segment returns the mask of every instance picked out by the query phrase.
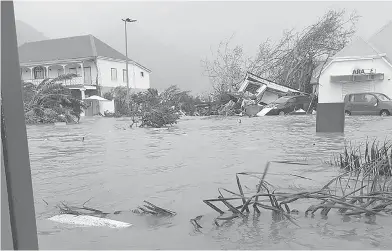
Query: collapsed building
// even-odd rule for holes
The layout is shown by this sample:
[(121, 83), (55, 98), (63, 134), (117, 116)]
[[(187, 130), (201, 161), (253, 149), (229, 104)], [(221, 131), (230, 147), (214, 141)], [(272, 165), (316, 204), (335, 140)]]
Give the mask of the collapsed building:
[(294, 89), (283, 86), (266, 79), (257, 76), (249, 72), (248, 71), (245, 77), (238, 90), (239, 93), (244, 93), (247, 97), (251, 96), (255, 100), (257, 104), (265, 105), (270, 103), (283, 96), (289, 95), (295, 95), (306, 94)]

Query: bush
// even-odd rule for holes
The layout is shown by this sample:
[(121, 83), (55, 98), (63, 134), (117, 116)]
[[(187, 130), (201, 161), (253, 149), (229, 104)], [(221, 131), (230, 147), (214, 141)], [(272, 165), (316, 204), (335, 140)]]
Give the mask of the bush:
[(46, 123), (65, 122), (70, 123), (78, 121), (83, 108), (87, 106), (80, 100), (72, 96), (71, 90), (66, 87), (62, 84), (62, 81), (73, 78), (76, 74), (67, 74), (51, 80), (46, 79), (37, 85), (27, 82), (23, 84), (23, 99), (25, 111), (25, 121), (29, 124)]

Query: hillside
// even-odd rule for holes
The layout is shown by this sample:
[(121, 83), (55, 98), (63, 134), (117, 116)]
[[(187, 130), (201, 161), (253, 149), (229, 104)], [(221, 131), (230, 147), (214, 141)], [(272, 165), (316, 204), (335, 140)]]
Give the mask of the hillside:
[(44, 40), (48, 39), (44, 34), (38, 31), (34, 28), (28, 24), (23, 22), (24, 21), (16, 20), (16, 29), (18, 46), (19, 46), (24, 43), (37, 41)]

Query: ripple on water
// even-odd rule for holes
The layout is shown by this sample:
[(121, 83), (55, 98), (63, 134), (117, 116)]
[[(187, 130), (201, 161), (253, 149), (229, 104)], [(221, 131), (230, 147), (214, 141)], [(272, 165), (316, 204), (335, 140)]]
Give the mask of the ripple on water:
[[(346, 141), (354, 140), (359, 141), (378, 136), (384, 138), (385, 132), (392, 130), (392, 117), (378, 118), (347, 117), (345, 134), (315, 134), (315, 116), (241, 118), (242, 124), (238, 124), (238, 118), (187, 118), (168, 130), (128, 129), (129, 119), (99, 118), (83, 118), (82, 123), (63, 127), (50, 126), (28, 126), (29, 145), (40, 248), (47, 249), (227, 249), (329, 249), (341, 248), (381, 249), (392, 246), (392, 219), (375, 220), (362, 218), (344, 219), (340, 216), (331, 214), (326, 220), (317, 215), (313, 218), (298, 216), (299, 228), (288, 222), (275, 220), (267, 210), (257, 219), (236, 219), (218, 228), (211, 221), (217, 215), (201, 201), (217, 196), (217, 188), (223, 187), (236, 191), (235, 173), (245, 171), (262, 172), (268, 160), (306, 160), (310, 166), (275, 164), (271, 165), (268, 180), (282, 189), (312, 189), (318, 187), (335, 174), (335, 169), (322, 163), (334, 153), (340, 152)], [(93, 197), (89, 205), (109, 211), (133, 209), (147, 200), (177, 212), (177, 216), (171, 219), (161, 219), (138, 217), (130, 214), (120, 215), (121, 220), (132, 222), (134, 227), (124, 230), (113, 230), (98, 228), (79, 229), (73, 226), (60, 225), (48, 222), (45, 217), (56, 212), (52, 206), (63, 200), (80, 204)], [(196, 234), (188, 220), (198, 215), (205, 215), (201, 232)], [(252, 190), (256, 185), (255, 179), (241, 177), (244, 188)], [(287, 174), (303, 176), (312, 180), (296, 178)], [(48, 201), (48, 207), (41, 199)], [(299, 208), (307, 205), (294, 205)]]

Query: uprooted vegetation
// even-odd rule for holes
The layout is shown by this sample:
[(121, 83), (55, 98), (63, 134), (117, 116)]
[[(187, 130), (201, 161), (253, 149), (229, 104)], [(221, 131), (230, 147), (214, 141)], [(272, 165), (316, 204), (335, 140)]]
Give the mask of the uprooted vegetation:
[(85, 103), (72, 95), (71, 89), (67, 88), (63, 83), (71, 80), (77, 75), (73, 74), (65, 74), (53, 79), (46, 78), (38, 85), (28, 82), (23, 82), (23, 99), (25, 115), (25, 120), (27, 124), (41, 124), (61, 122), (73, 123), (79, 121), (83, 109), (87, 108)]
[[(126, 212), (126, 211), (115, 211), (110, 213), (94, 208), (85, 206), (91, 199), (90, 199), (82, 204), (82, 206), (77, 206), (69, 205), (64, 202), (62, 202), (55, 206), (59, 211), (60, 214), (69, 214), (77, 216), (81, 215), (85, 215), (97, 217), (104, 218), (111, 214), (116, 215)], [(137, 209), (132, 210), (128, 210), (127, 212), (131, 212), (135, 214), (142, 215), (166, 216), (174, 216), (177, 214), (170, 210), (159, 207), (145, 200), (143, 206), (138, 206)], [(48, 204), (45, 200), (44, 203)]]
[[(384, 216), (392, 212), (392, 186), (390, 157), (388, 157), (388, 172), (379, 173), (379, 169), (384, 168), (384, 162), (375, 162), (371, 165), (366, 162), (361, 165), (355, 170), (347, 170), (342, 173), (331, 180), (319, 189), (300, 192), (279, 192), (274, 185), (270, 184), (266, 179), (271, 162), (267, 163), (264, 172), (260, 173), (254, 172), (244, 172), (235, 174), (238, 188), (238, 193), (224, 188), (218, 189), (219, 195), (217, 198), (207, 199), (203, 202), (220, 214), (215, 220), (215, 225), (220, 226), (219, 221), (226, 221), (241, 217), (247, 217), (253, 208), (254, 214), (259, 215), (261, 209), (272, 211), (274, 216), (281, 219), (286, 219), (298, 226), (293, 215), (299, 213), (298, 209), (293, 209), (292, 204), (294, 202), (303, 201), (309, 203), (309, 201), (315, 202), (304, 212), (305, 216), (309, 214), (314, 215), (319, 209), (322, 216), (327, 216), (332, 209), (336, 209), (339, 214), (346, 216), (375, 216), (373, 215)], [(259, 180), (257, 187), (254, 193), (245, 195), (239, 176), (248, 176), (253, 177)], [(196, 228), (200, 228), (196, 218), (191, 222)], [(226, 211), (217, 206), (216, 203), (221, 203), (226, 209)], [(224, 196), (222, 191), (225, 191), (230, 196)], [(240, 205), (235, 205), (234, 202), (240, 202)]]
[(391, 176), (392, 174), (391, 170), (392, 156), (392, 143), (388, 141), (381, 142), (375, 139), (371, 143), (367, 139), (363, 146), (357, 146), (350, 143), (344, 147), (344, 152), (334, 157), (332, 163), (344, 170), (348, 171), (359, 172), (376, 172), (382, 175), (386, 175)]

